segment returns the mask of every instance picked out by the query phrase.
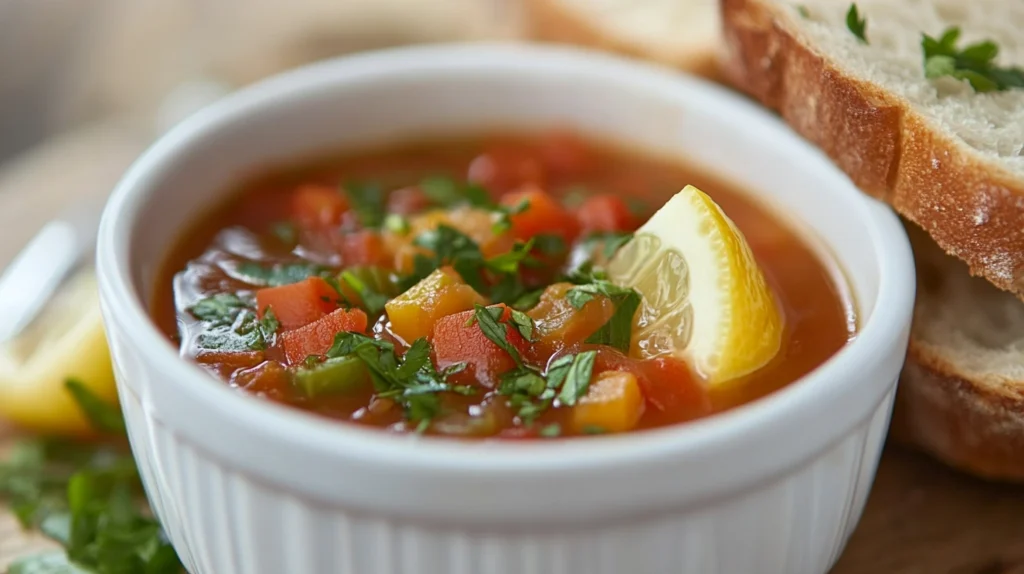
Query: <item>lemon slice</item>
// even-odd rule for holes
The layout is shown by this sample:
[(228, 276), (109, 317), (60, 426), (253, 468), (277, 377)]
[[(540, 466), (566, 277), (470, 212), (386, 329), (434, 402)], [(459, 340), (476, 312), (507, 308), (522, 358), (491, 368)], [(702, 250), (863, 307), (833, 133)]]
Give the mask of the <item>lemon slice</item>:
[(693, 186), (688, 186), (674, 196), (637, 231), (633, 239), (619, 250), (608, 265), (609, 278), (617, 284), (635, 288), (643, 297), (634, 332), (631, 353), (644, 358), (672, 354), (683, 359), (712, 386), (729, 383), (764, 366), (778, 353), (781, 345), (783, 322), (776, 300), (743, 235), (710, 197)]
[(14, 339), (0, 346), (0, 417), (32, 431), (48, 434), (86, 436), (93, 433), (91, 426), (66, 388), (64, 383), (69, 377), (78, 380), (99, 397), (112, 403), (117, 400), (110, 356), (103, 330), (95, 275), (90, 271), (84, 271), (74, 276), (59, 290), (41, 313), (25, 331)]

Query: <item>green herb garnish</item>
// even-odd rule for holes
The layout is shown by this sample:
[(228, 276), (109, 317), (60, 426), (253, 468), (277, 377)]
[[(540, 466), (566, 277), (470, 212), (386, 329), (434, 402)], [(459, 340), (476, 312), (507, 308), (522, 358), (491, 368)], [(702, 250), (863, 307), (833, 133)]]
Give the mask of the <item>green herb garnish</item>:
[(384, 219), (383, 225), (385, 229), (399, 235), (406, 235), (410, 230), (410, 226), (408, 220), (401, 215), (393, 213), (387, 215)]
[(386, 304), (389, 300), (389, 296), (376, 290), (354, 272), (350, 270), (346, 270), (341, 273), (340, 278), (343, 281), (358, 294), (362, 304), (372, 317), (381, 314), (384, 310)]
[(541, 234), (532, 238), (534, 245), (539, 252), (548, 255), (560, 255), (565, 253), (567, 249), (565, 241), (561, 236), (550, 234)]
[[(23, 441), (17, 444), (6, 461), (0, 464), (0, 498), (10, 506), (25, 528), (35, 528), (64, 547), (64, 552), (49, 552), (16, 560), (10, 567), (9, 574), (179, 574), (185, 571), (156, 520), (147, 512), (135, 462), (122, 446), (98, 443), (82, 444), (65, 441), (40, 439)], [(79, 383), (68, 380), (67, 386), (89, 419), (99, 424), (99, 430), (123, 433), (124, 429), (117, 406), (104, 403)]]
[(642, 301), (639, 293), (632, 288), (620, 287), (604, 279), (593, 279), (592, 281), (572, 288), (566, 294), (566, 298), (573, 307), (579, 309), (599, 295), (610, 299), (615, 307), (615, 311), (610, 319), (585, 341), (589, 343), (609, 345), (627, 353), (630, 347), (633, 318)]
[(559, 424), (555, 423), (544, 426), (538, 433), (541, 437), (548, 438), (553, 438), (557, 437), (561, 435), (561, 428)]
[(255, 286), (265, 287), (272, 287), (293, 284), (322, 273), (327, 269), (322, 266), (310, 263), (263, 264), (247, 260), (228, 272), (235, 278)]
[(450, 207), (460, 204), (467, 203), (474, 206), (493, 210), (494, 204), (485, 188), (471, 183), (460, 183), (450, 178), (442, 176), (432, 176), (422, 180), (419, 186), (426, 196), (436, 205), (443, 207)]
[(270, 226), (270, 233), (283, 245), (289, 248), (293, 248), (298, 242), (298, 229), (294, 223), (285, 221), (275, 223)]
[(862, 18), (855, 3), (852, 2), (846, 15), (846, 23), (847, 27), (853, 35), (857, 37), (860, 42), (864, 44), (868, 44), (868, 41), (866, 37), (866, 18)]
[(65, 387), (75, 400), (94, 428), (105, 433), (121, 434), (125, 433), (125, 423), (121, 412), (117, 405), (112, 405), (98, 397), (86, 386), (80, 380), (70, 378), (65, 381)]
[(426, 339), (417, 339), (400, 358), (392, 343), (356, 333), (343, 332), (336, 335), (333, 345), (326, 354), (328, 358), (335, 358), (353, 356), (363, 361), (369, 371), (378, 397), (393, 400), (403, 408), (407, 419), (417, 425), (417, 431), (422, 432), (429, 428), (430, 422), (442, 413), (439, 393), (450, 392), (462, 394), (472, 394), (476, 391), (470, 387), (448, 383), (447, 378), (465, 368), (462, 364), (453, 365), (442, 372), (437, 371), (430, 359), (430, 347)]
[(528, 200), (524, 199), (513, 206), (499, 206), (494, 209), (497, 217), (495, 222), (492, 226), (492, 231), (496, 234), (500, 235), (510, 230), (512, 226), (511, 216), (520, 214), (528, 210), (530, 205)]
[(949, 27), (938, 39), (922, 34), (925, 76), (930, 79), (946, 76), (967, 81), (976, 92), (1004, 91), (1013, 88), (1024, 88), (1024, 70), (1016, 67), (1001, 67), (996, 65), (995, 59), (999, 51), (998, 46), (990, 39), (969, 45), (960, 51), (956, 46), (960, 33), (959, 27)]
[(592, 350), (577, 354), (567, 371), (564, 382), (558, 395), (561, 405), (572, 406), (587, 393), (597, 352)]
[(360, 182), (355, 181), (344, 184), (343, 189), (350, 200), (361, 225), (366, 228), (375, 228), (380, 227), (384, 220), (386, 214), (385, 201), (385, 195), (380, 185), (373, 182)]
[[(479, 304), (474, 304), (474, 313), (468, 322), (467, 327), (478, 322), (483, 335), (510, 355), (521, 368), (523, 364), (522, 358), (517, 348), (508, 341), (507, 324), (499, 322), (505, 310), (500, 307), (485, 307)], [(520, 313), (529, 323), (528, 331), (532, 334), (532, 321), (524, 314)]]
[(231, 293), (219, 293), (210, 297), (202, 299), (187, 310), (199, 320), (208, 322), (212, 325), (231, 325), (242, 310), (249, 308), (250, 303), (242, 299), (238, 295)]

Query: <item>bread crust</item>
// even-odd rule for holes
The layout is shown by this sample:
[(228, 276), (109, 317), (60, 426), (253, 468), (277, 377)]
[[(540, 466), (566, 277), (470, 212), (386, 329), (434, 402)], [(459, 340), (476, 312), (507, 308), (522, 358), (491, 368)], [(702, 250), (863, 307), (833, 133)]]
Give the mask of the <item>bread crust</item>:
[(654, 61), (716, 80), (721, 80), (717, 46), (709, 45), (703, 50), (683, 55), (653, 52), (644, 49), (603, 32), (596, 28), (579, 14), (567, 9), (556, 0), (523, 0), (527, 35), (536, 40), (547, 42), (572, 44), (610, 51)]
[(959, 373), (955, 367), (923, 345), (912, 341), (906, 365), (901, 376), (891, 431), (893, 440), (922, 449), (950, 466), (987, 479), (1018, 482), (1024, 481), (1024, 397), (1017, 393), (1001, 392), (1008, 389), (977, 384)]
[(789, 24), (795, 16), (782, 13), (770, 0), (721, 0), (725, 53), (723, 69), (726, 79), (778, 112), (796, 131), (825, 151), (859, 188), (889, 203), (903, 216), (921, 226), (948, 253), (968, 263), (971, 274), (982, 276), (998, 287), (1024, 299), (1024, 182), (962, 143), (953, 140), (912, 109), (909, 103), (875, 85), (846, 75), (838, 65), (799, 37), (800, 32)]

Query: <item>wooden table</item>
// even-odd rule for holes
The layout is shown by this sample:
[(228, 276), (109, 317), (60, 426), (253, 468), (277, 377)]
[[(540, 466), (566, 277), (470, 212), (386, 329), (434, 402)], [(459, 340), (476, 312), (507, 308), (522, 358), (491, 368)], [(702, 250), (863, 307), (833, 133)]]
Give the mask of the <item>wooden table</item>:
[[(953, 472), (917, 454), (890, 445), (886, 451), (863, 520), (833, 574), (1024, 574), (1024, 489), (987, 484)], [(0, 176), (0, 265), (4, 265), (40, 224), (67, 203), (67, 197), (102, 197), (146, 141), (147, 135), (135, 127), (106, 124), (90, 127), (50, 146), (45, 155), (33, 157)], [(39, 547), (40, 539), (22, 534), (11, 516), (0, 513), (0, 573), (12, 557)], [(0, 428), (0, 444), (12, 434)]]

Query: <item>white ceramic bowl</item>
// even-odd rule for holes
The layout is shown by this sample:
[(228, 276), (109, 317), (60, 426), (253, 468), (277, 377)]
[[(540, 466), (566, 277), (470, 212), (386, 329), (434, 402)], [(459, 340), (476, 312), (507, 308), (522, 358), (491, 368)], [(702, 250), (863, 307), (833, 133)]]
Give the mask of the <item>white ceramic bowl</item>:
[[(861, 195), (826, 159), (772, 116), (728, 91), (672, 72), (593, 53), (539, 47), (478, 45), (402, 49), (338, 59), (283, 75), (230, 96), (174, 128), (138, 160), (115, 190), (103, 218), (98, 259), (102, 305), (130, 436), (151, 502), (192, 574), (668, 574), (820, 574), (833, 564), (861, 513), (876, 467), (907, 342), (914, 289), (913, 262), (904, 232), (893, 213)], [(384, 433), (335, 423), (238, 393), (183, 359), (147, 316), (157, 268), (186, 223), (220, 200), (232, 183), (259, 168), (339, 148), (354, 148), (415, 135), (470, 133), (494, 126), (537, 128), (563, 122), (629, 144), (689, 157), (729, 177), (802, 226), (845, 269), (862, 323), (857, 339), (807, 377), (760, 401), (692, 424), (626, 435), (541, 443), (469, 443)]]

